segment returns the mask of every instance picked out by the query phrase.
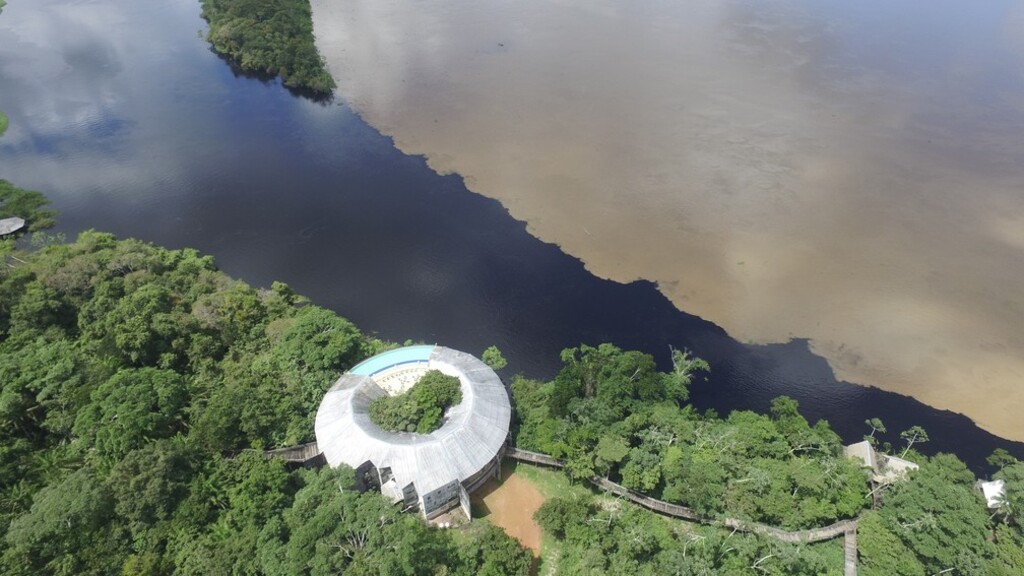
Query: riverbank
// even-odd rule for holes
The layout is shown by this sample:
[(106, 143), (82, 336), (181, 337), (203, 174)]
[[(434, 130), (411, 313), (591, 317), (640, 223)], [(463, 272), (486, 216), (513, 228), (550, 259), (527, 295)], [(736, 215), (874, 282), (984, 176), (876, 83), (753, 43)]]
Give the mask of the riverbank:
[[(944, 101), (964, 96), (955, 90), (935, 92), (933, 77), (912, 78), (871, 68), (874, 63), (817, 61), (821, 47), (843, 40), (859, 46), (831, 16), (808, 14), (776, 3), (762, 8), (692, 7), (622, 11), (617, 3), (565, 4), (514, 3), (484, 8), (454, 0), (426, 7), (398, 0), (341, 6), (313, 0), (314, 32), (344, 99), (407, 154), (423, 154), (437, 172), (462, 174), (470, 190), (499, 200), (538, 237), (584, 260), (592, 273), (620, 281), (651, 279), (676, 307), (714, 322), (742, 341), (776, 342), (805, 337), (841, 379), (910, 395), (932, 406), (964, 413), (984, 428), (1006, 438), (1024, 440), (1018, 415), (1024, 408), (1024, 361), (1014, 352), (1024, 335), (1024, 268), (1017, 266), (1024, 216), (1013, 192), (1023, 177), (1014, 166), (1022, 147), (1004, 136), (1021, 118), (1002, 106), (1002, 120), (932, 114)], [(948, 137), (957, 122), (967, 124), (955, 139)]]

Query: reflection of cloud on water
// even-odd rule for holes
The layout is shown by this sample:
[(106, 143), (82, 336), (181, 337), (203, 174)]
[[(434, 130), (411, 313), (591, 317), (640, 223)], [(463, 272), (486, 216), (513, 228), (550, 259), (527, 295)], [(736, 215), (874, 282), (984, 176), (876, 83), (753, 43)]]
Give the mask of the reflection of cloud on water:
[(991, 352), (1024, 339), (1024, 269), (1006, 244), (1007, 231), (992, 235), (992, 215), (1018, 205), (1024, 170), (1023, 53), (1011, 60), (1001, 20), (1006, 8), (918, 0), (910, 2), (805, 3), (794, 0), (678, 3), (597, 1), (479, 3), (451, 0), (426, 4), (404, 0), (340, 3), (313, 0), (317, 38), (347, 102), (407, 152), (425, 154), (435, 170), (460, 172), (472, 189), (499, 199), (537, 235), (584, 259), (596, 274), (624, 280), (650, 278), (685, 309), (721, 324), (740, 340), (779, 341), (792, 335), (811, 338), (844, 378), (913, 393), (934, 405), (962, 410), (999, 434), (1024, 438), (1016, 416), (1024, 407), (1024, 394), (1017, 387), (1024, 360)]
[(120, 100), (124, 90), (116, 77), (123, 68), (118, 47), (108, 27), (118, 20), (113, 6), (87, 6), (80, 3), (61, 5), (52, 2), (47, 8), (21, 11), (12, 10), (0, 19), (5, 41), (0, 47), (0, 68), (5, 85), (16, 85), (15, 89), (5, 88), (6, 107), (32, 115), (32, 130), (39, 133), (67, 132), (67, 126), (84, 127), (110, 115)]
[[(3, 177), (17, 182), (38, 183), (54, 196), (74, 196), (76, 192), (103, 185), (105, 193), (127, 194), (142, 179), (155, 180), (184, 170), (179, 133), (198, 125), (212, 131), (219, 123), (213, 116), (208, 124), (179, 122), (182, 114), (203, 114), (202, 110), (187, 110), (174, 106), (173, 97), (178, 88), (166, 79), (180, 77), (185, 89), (193, 89), (184, 68), (194, 63), (196, 51), (206, 51), (205, 43), (193, 34), (184, 36), (180, 31), (198, 28), (198, 6), (188, 2), (165, 2), (153, 5), (125, 0), (81, 0), (77, 1), (33, 0), (33, 5), (9, 4), (0, 20), (0, 88), (5, 112), (11, 117), (11, 129), (0, 145), (0, 150), (13, 161), (3, 168)], [(215, 94), (216, 86), (202, 89)]]

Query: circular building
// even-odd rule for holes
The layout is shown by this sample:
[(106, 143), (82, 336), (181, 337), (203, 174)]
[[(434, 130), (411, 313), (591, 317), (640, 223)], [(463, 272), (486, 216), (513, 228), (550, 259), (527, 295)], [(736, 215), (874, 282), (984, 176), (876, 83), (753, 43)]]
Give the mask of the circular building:
[[(327, 392), (316, 414), (315, 427), (317, 447), (330, 467), (346, 464), (355, 469), (357, 486), (361, 489), (378, 489), (395, 504), (402, 502), (405, 509), (418, 508), (428, 520), (458, 505), (469, 515), (469, 494), (488, 478), (497, 474), (509, 430), (511, 408), (505, 387), (491, 368), (470, 354), (439, 346), (410, 346), (381, 353), (362, 362), (343, 375)], [(459, 378), (463, 400), (457, 405), (449, 408), (440, 427), (429, 434), (384, 431), (370, 420), (369, 407), (372, 401), (384, 395), (397, 395), (410, 388), (430, 369)]]

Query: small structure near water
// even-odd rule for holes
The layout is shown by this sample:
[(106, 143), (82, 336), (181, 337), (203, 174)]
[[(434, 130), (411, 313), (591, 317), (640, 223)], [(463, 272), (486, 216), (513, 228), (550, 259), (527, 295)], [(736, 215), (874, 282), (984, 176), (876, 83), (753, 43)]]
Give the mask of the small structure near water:
[(26, 221), (19, 217), (9, 217), (11, 218), (0, 219), (0, 236), (5, 236), (21, 230), (25, 227)]
[(976, 487), (982, 494), (986, 501), (986, 504), (989, 509), (995, 509), (1000, 507), (1003, 503), (1003, 499), (1005, 496), (1005, 483), (1003, 479), (991, 481), (977, 481)]
[[(362, 362), (343, 375), (327, 392), (317, 412), (315, 423), (316, 445), (330, 467), (346, 464), (355, 469), (357, 486), (362, 490), (379, 489), (384, 496), (407, 509), (418, 509), (428, 521), (458, 506), (470, 517), (469, 495), (489, 478), (498, 476), (509, 430), (511, 410), (508, 394), (499, 377), (483, 362), (470, 354), (439, 346), (411, 346), (385, 352)], [(430, 369), (459, 378), (463, 401), (449, 409), (440, 428), (428, 434), (385, 431), (370, 420), (368, 407), (375, 399), (404, 392)]]
[(904, 478), (909, 470), (916, 470), (920, 467), (916, 463), (897, 457), (878, 453), (867, 440), (843, 447), (844, 455), (849, 458), (859, 460), (865, 468), (870, 468), (872, 475), (872, 481), (879, 484), (888, 484)]

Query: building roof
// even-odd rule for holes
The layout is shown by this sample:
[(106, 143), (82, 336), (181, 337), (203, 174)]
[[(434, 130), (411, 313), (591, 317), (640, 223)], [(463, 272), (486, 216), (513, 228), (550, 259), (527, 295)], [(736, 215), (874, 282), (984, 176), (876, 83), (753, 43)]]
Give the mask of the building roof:
[[(470, 354), (439, 346), (414, 346), (385, 352), (358, 365), (342, 376), (327, 392), (316, 414), (315, 431), (318, 445), (329, 465), (337, 466), (343, 463), (355, 468), (370, 460), (378, 469), (390, 468), (399, 489), (414, 481), (418, 494), (424, 495), (455, 480), (465, 480), (488, 465), (505, 443), (509, 429), (511, 409), (507, 393), (499, 377), (484, 363)], [(397, 366), (411, 367), (418, 363), (423, 372), (435, 369), (460, 379), (463, 401), (448, 409), (443, 426), (429, 434), (384, 431), (371, 421), (368, 412), (370, 402), (388, 393), (373, 377), (387, 373)]]
[(978, 485), (981, 490), (984, 497), (985, 497), (988, 508), (996, 508), (1000, 502), (999, 501), (1004, 494), (1005, 486), (1004, 482), (1002, 479), (993, 481), (979, 482)]
[(844, 447), (844, 454), (849, 458), (854, 458), (862, 462), (862, 465), (870, 468), (876, 472), (879, 467), (875, 451), (869, 442), (865, 440), (861, 442), (855, 443)]
[(0, 236), (6, 235), (17, 231), (23, 228), (26, 223), (24, 219), (17, 217), (12, 217), (10, 218), (0, 219)]
[(908, 471), (920, 468), (916, 463), (894, 456), (878, 453), (869, 442), (866, 440), (843, 447), (844, 455), (849, 458), (858, 459), (864, 467), (870, 468), (872, 473), (871, 477), (874, 482), (883, 483), (891, 483), (906, 477)]

